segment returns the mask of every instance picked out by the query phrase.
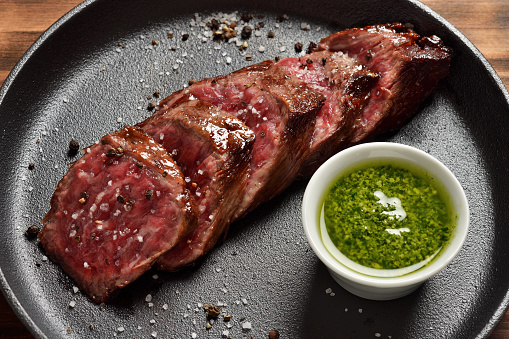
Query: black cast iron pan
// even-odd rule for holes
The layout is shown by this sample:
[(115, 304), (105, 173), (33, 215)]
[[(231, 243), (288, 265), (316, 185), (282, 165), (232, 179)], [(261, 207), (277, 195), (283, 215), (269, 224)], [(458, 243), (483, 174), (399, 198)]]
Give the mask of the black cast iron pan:
[[(509, 116), (508, 93), (487, 61), (460, 32), (424, 5), (410, 0), (367, 1), (278, 1), (255, 0), (246, 5), (232, 4), (226, 0), (182, 2), (171, 1), (97, 0), (83, 2), (51, 27), (25, 54), (0, 89), (0, 191), (0, 283), (5, 296), (22, 321), (36, 337), (61, 338), (149, 337), (166, 338), (217, 337), (262, 338), (276, 328), (284, 338), (480, 338), (488, 335), (508, 306), (509, 272), (506, 268), (509, 212), (504, 203), (508, 190)], [(54, 187), (76, 156), (67, 154), (67, 146), (72, 137), (85, 146), (126, 124), (138, 123), (151, 114), (147, 107), (155, 90), (165, 96), (185, 86), (189, 80), (228, 73), (249, 64), (276, 57), (295, 56), (294, 43), (301, 42), (305, 45), (343, 28), (399, 21), (412, 23), (421, 35), (438, 34), (455, 52), (450, 75), (422, 106), (418, 115), (397, 132), (380, 139), (412, 145), (437, 157), (455, 173), (467, 193), (471, 209), (471, 227), (465, 247), (451, 265), (408, 297), (392, 301), (374, 302), (353, 296), (337, 286), (307, 245), (300, 221), (300, 204), (306, 181), (295, 182), (285, 193), (254, 211), (249, 216), (233, 225), (227, 239), (195, 266), (173, 274), (151, 271), (121, 292), (110, 304), (96, 305), (74, 288), (74, 282), (55, 264), (48, 260), (35, 241), (25, 238), (24, 228), (41, 220), (46, 213)], [(260, 35), (248, 39), (250, 62), (234, 44), (202, 42), (204, 28), (192, 24), (222, 13), (230, 14), (253, 13), (255, 22), (264, 22)], [(207, 331), (205, 314), (200, 306), (205, 303), (222, 305), (222, 313), (232, 315), (231, 322), (216, 321)], [(288, 14), (288, 20), (278, 23), (277, 16)], [(268, 31), (274, 31), (276, 38), (267, 38)], [(36, 164), (33, 170), (28, 169), (29, 162)], [(182, 34), (190, 34), (184, 42)]]

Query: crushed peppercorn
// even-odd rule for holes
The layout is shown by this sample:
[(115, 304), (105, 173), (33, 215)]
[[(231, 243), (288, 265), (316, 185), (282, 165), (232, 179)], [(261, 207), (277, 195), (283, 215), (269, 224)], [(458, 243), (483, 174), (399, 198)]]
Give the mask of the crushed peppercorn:
[(189, 37), (189, 34), (185, 33), (187, 34), (183, 34), (182, 37), (182, 41), (187, 41)]
[(241, 35), (242, 39), (249, 39), (251, 36), (252, 32), (252, 28), (249, 26), (244, 26), (241, 32)]
[(204, 308), (205, 311), (207, 311), (207, 316), (211, 318), (215, 318), (219, 316), (220, 314), (220, 309), (216, 306), (208, 304), (204, 304), (203, 308)]
[(150, 200), (152, 196), (154, 191), (152, 190), (148, 190), (145, 192), (145, 196), (147, 200)]
[(309, 54), (315, 51), (318, 46), (317, 44), (311, 41), (308, 46), (307, 49), (306, 53)]
[(35, 168), (35, 164), (33, 163), (29, 163), (28, 168), (29, 170), (33, 170)]
[(69, 152), (72, 154), (76, 153), (79, 149), (79, 142), (77, 140), (73, 139), (69, 142)]
[(297, 42), (294, 47), (296, 52), (299, 53), (303, 50), (303, 44), (299, 42)]
[(25, 233), (28, 238), (35, 238), (38, 234), (40, 231), (39, 227), (36, 225), (31, 225), (26, 229)]

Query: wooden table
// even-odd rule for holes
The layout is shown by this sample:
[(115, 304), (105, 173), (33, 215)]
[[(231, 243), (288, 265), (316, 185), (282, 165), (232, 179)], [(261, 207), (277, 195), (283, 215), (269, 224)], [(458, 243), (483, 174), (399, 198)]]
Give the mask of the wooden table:
[[(424, 0), (422, 1), (448, 20), (470, 39), (486, 57), (498, 73), (505, 85), (509, 89), (509, 0)], [(10, 71), (21, 56), (40, 35), (46, 29), (65, 13), (81, 2), (80, 0), (0, 0), (0, 86), (4, 81)], [(32, 336), (12, 311), (0, 292), (0, 338), (32, 338)], [(509, 338), (509, 310), (489, 338), (494, 339)]]

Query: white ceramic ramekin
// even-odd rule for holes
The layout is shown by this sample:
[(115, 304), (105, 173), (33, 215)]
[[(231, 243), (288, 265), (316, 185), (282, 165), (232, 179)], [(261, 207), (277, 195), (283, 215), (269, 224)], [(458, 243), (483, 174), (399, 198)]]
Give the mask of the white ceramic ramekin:
[[(469, 211), (468, 204), (464, 191), (457, 179), (447, 167), (430, 155), (413, 147), (397, 143), (381, 142), (374, 142), (354, 146), (340, 152), (329, 159), (317, 170), (308, 183), (302, 202), (302, 220), (306, 236), (311, 247), (318, 257), (327, 267), (333, 278), (344, 288), (350, 292), (361, 297), (374, 300), (388, 300), (397, 298), (407, 295), (419, 287), (423, 282), (436, 274), (450, 263), (459, 252), (465, 241), (469, 225)], [(437, 180), (451, 198), (452, 206), (457, 217), (457, 223), (450, 241), (432, 261), (425, 266), (413, 272), (404, 275), (393, 277), (378, 277), (360, 273), (349, 268), (338, 261), (324, 245), (319, 223), (321, 210), (326, 192), (344, 171), (348, 171), (357, 164), (381, 160), (386, 162), (407, 163), (412, 167), (421, 169)]]

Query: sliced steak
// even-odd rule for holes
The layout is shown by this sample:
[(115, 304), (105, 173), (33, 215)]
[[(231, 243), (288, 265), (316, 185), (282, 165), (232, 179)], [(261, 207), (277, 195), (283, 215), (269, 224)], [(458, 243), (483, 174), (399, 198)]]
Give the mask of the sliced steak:
[(183, 172), (188, 188), (195, 198), (199, 211), (199, 226), (171, 250), (164, 254), (156, 263), (158, 268), (171, 271), (193, 262), (211, 249), (226, 231), (237, 210), (237, 206), (244, 193), (247, 180), (252, 148), (255, 138), (254, 133), (238, 119), (220, 110), (215, 106), (205, 102), (184, 97), (170, 106), (157, 112), (138, 126), (145, 132), (152, 136), (169, 151)]
[(354, 28), (335, 33), (324, 39), (318, 44), (318, 49), (346, 53), (367, 69), (380, 75), (380, 79), (375, 87), (371, 90), (370, 99), (363, 111), (360, 123), (354, 133), (352, 141), (356, 143), (373, 137), (378, 134), (401, 127), (404, 122), (414, 113), (422, 102), (435, 88), (438, 82), (448, 74), (452, 51), (443, 45), (441, 40), (435, 36), (421, 38), (413, 29), (400, 23), (395, 24), (371, 26), (360, 28)]
[(208, 102), (233, 115), (245, 123), (256, 135), (249, 172), (249, 177), (243, 199), (237, 203), (237, 212), (234, 219), (238, 219), (261, 203), (270, 199), (284, 190), (295, 179), (308, 151), (316, 114), (321, 107), (324, 100), (323, 95), (308, 86), (279, 67), (275, 67), (273, 61), (266, 61), (242, 69), (227, 75), (198, 82), (162, 101), (160, 107), (164, 109), (184, 96), (190, 95), (194, 98)]
[(183, 175), (167, 152), (151, 138), (138, 132), (130, 126), (122, 130), (105, 136), (99, 143), (89, 147), (81, 159), (75, 162), (58, 184), (51, 201), (51, 208), (43, 221), (47, 223), (38, 237), (47, 254), (64, 269), (96, 303), (104, 302), (114, 291), (127, 285), (149, 269), (156, 260), (197, 226), (197, 205), (186, 187)]
[(326, 50), (308, 54), (299, 58), (286, 58), (279, 61), (277, 65), (294, 75), (313, 89), (323, 94), (326, 99), (317, 116), (309, 152), (300, 173), (304, 177), (312, 175), (317, 168), (331, 156), (349, 144), (354, 133), (355, 127), (359, 122), (368, 97), (371, 90), (379, 78), (378, 74), (372, 72), (361, 65), (356, 60), (341, 52), (331, 52)]

